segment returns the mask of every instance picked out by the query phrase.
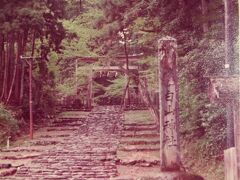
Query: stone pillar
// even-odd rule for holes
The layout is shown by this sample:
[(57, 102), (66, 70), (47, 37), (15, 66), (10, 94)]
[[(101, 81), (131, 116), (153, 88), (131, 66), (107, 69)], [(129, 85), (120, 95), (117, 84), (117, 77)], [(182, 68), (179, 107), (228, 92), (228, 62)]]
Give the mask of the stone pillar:
[(177, 44), (175, 39), (170, 37), (166, 37), (158, 40), (158, 51), (159, 73), (159, 98), (160, 130), (160, 151), (161, 171), (175, 171), (180, 170), (180, 158), (179, 135), (179, 115), (178, 94), (177, 71), (177, 55), (176, 48)]

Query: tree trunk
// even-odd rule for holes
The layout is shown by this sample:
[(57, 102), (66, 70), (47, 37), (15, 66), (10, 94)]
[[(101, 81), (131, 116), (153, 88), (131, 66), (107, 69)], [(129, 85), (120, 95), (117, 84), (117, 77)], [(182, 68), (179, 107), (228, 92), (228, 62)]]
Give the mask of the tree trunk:
[(32, 65), (34, 54), (35, 46), (36, 34), (35, 30), (33, 30), (32, 45), (32, 49), (31, 58), (30, 58), (28, 63), (29, 65), (29, 111), (30, 127), (30, 139), (33, 139), (33, 107), (32, 90)]
[(8, 96), (6, 102), (6, 104), (8, 104), (10, 100), (12, 93), (15, 82), (17, 69), (17, 64), (19, 56), (19, 45), (17, 48), (15, 58), (14, 56), (15, 52), (14, 54), (14, 46), (15, 44), (14, 37), (13, 35), (11, 42), (12, 43), (11, 50), (11, 59), (12, 57), (11, 61), (13, 61), (14, 58), (13, 71), (11, 71), (11, 73), (12, 75), (13, 73), (11, 82), (9, 82), (10, 84)]
[(21, 75), (20, 79), (21, 77), (20, 84), (20, 88), (19, 99), (19, 103), (21, 106), (23, 102), (24, 88), (24, 80), (25, 68), (25, 64), (23, 61), (21, 64)]
[(2, 33), (0, 36), (0, 83), (1, 81), (0, 86), (0, 95), (2, 92), (3, 83), (2, 85), (3, 82), (4, 70), (4, 39)]
[[(19, 103), (21, 106), (23, 102), (24, 90), (24, 83), (25, 67), (25, 63), (22, 59), (21, 61), (21, 74), (20, 87), (19, 102)], [(22, 46), (21, 53), (22, 55), (25, 51), (25, 48), (27, 43), (28, 35), (29, 30), (27, 29), (25, 29), (23, 35), (22, 42)]]
[(8, 53), (9, 51), (8, 60), (9, 65), (8, 72), (7, 88), (7, 91), (5, 93), (5, 103), (7, 103), (7, 101), (9, 94), (11, 86), (12, 79), (14, 74), (14, 58), (15, 60), (14, 53), (14, 34), (12, 31), (9, 35), (9, 49)]
[(5, 64), (4, 69), (3, 81), (2, 92), (0, 99), (2, 101), (4, 101), (4, 96), (7, 90), (6, 88), (7, 88), (8, 71), (8, 51), (9, 47), (8, 49), (9, 44), (8, 39), (8, 35), (6, 35), (6, 46), (4, 56), (4, 61), (5, 59), (4, 64)]
[(20, 83), (21, 78), (20, 80), (21, 67), (20, 66), (22, 62), (21, 63), (20, 57), (22, 49), (22, 35), (21, 33), (17, 39), (17, 52), (18, 56), (17, 59), (17, 63), (16, 76), (15, 81), (14, 96), (16, 103), (16, 105), (19, 105), (19, 101), (20, 87), (21, 84)]

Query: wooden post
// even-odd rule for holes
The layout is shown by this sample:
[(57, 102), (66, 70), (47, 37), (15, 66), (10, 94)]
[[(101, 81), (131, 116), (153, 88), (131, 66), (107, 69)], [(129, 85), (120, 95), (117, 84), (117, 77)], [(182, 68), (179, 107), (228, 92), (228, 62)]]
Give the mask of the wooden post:
[(129, 84), (130, 82), (127, 75), (125, 75), (125, 80), (126, 92), (124, 96), (124, 106), (123, 106), (125, 110), (129, 104), (128, 102), (129, 96), (129, 89), (128, 91), (129, 87)]
[(76, 59), (75, 62), (75, 82), (76, 90), (76, 94), (77, 96), (78, 88), (78, 79), (77, 75), (78, 67), (78, 59)]
[(89, 81), (88, 88), (89, 86), (88, 91), (88, 101), (87, 99), (88, 102), (88, 106), (87, 104), (88, 108), (88, 109), (92, 109), (92, 105), (93, 95), (93, 89), (92, 91), (93, 85), (93, 70), (91, 70), (90, 74), (88, 78), (89, 78), (89, 79), (88, 83)]
[[(32, 64), (33, 60), (41, 58), (42, 57), (36, 57), (30, 56), (32, 57), (25, 57), (21, 56), (19, 57), (23, 60), (27, 60), (26, 61), (29, 66), (29, 135), (30, 139), (33, 139), (33, 107), (32, 92)], [(33, 56), (33, 53), (32, 54)]]
[(126, 101), (127, 91), (129, 86), (130, 80), (130, 78), (126, 78), (126, 84), (124, 89), (123, 98), (121, 105), (121, 110), (122, 108), (125, 109), (126, 107)]
[(29, 111), (30, 127), (30, 139), (33, 139), (33, 107), (32, 92), (32, 58), (30, 58), (29, 61)]
[[(237, 163), (236, 161), (237, 175), (237, 180), (239, 176), (240, 178), (240, 130), (239, 132), (240, 128), (240, 121), (239, 123), (240, 117), (239, 119), (240, 115), (240, 105), (239, 101), (240, 103), (240, 98), (237, 99), (239, 100), (235, 100), (233, 113), (234, 121), (234, 133), (235, 137), (234, 135), (235, 143), (236, 155), (236, 159)], [(225, 165), (226, 167), (226, 164)]]
[(160, 94), (159, 101), (160, 107), (159, 111), (160, 117), (160, 155), (161, 171), (175, 171), (180, 170), (180, 157), (179, 134), (179, 115), (178, 94), (177, 71), (176, 67), (177, 55), (176, 48), (177, 44), (175, 39), (170, 37), (166, 37), (158, 40), (158, 60), (160, 64), (159, 73), (159, 90)]

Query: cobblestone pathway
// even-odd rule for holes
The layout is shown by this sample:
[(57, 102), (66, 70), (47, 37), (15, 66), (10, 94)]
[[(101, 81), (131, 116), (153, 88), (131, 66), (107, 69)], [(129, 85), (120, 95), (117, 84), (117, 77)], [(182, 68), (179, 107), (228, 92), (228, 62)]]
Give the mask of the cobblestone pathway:
[[(14, 148), (7, 150), (2, 150), (0, 159), (9, 159), (14, 160), (14, 158), (19, 160), (23, 159), (27, 160), (29, 158), (29, 162), (18, 168), (10, 168), (9, 173), (16, 171), (14, 175), (5, 177), (1, 179), (17, 180), (40, 179), (48, 180), (53, 179), (74, 179), (78, 180), (89, 179), (97, 179), (95, 180), (108, 179), (117, 176), (116, 157), (117, 147), (119, 143), (122, 116), (117, 107), (104, 106), (94, 108), (92, 112), (85, 118), (60, 118), (52, 123), (46, 130), (45, 134), (41, 135), (40, 139), (31, 142), (31, 146), (28, 147)], [(27, 156), (21, 155), (21, 152), (27, 152)], [(9, 153), (14, 153), (14, 157), (9, 155)]]

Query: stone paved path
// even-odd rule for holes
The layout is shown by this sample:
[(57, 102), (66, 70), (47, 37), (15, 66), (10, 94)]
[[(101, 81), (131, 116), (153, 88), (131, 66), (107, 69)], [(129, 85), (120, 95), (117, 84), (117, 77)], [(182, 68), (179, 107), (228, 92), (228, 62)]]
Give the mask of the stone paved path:
[[(119, 143), (122, 116), (117, 107), (107, 106), (94, 108), (87, 118), (61, 118), (54, 122), (47, 129), (45, 135), (42, 135), (42, 140), (32, 141), (31, 147), (22, 147), (19, 149), (11, 149), (0, 152), (0, 154), (6, 153), (5, 157), (1, 156), (0, 159), (12, 158), (14, 157), (7, 157), (8, 153), (14, 152), (20, 154), (14, 158), (31, 159), (29, 163), (17, 168), (17, 171), (13, 176), (8, 176), (1, 179), (20, 180), (42, 179), (46, 180), (55, 179), (77, 179), (75, 180), (94, 179), (98, 180), (105, 179), (109, 179), (117, 176), (116, 157), (117, 147)], [(26, 157), (21, 156), (21, 152), (29, 152)], [(36, 148), (41, 146), (43, 148)], [(16, 169), (11, 169), (15, 171)]]

